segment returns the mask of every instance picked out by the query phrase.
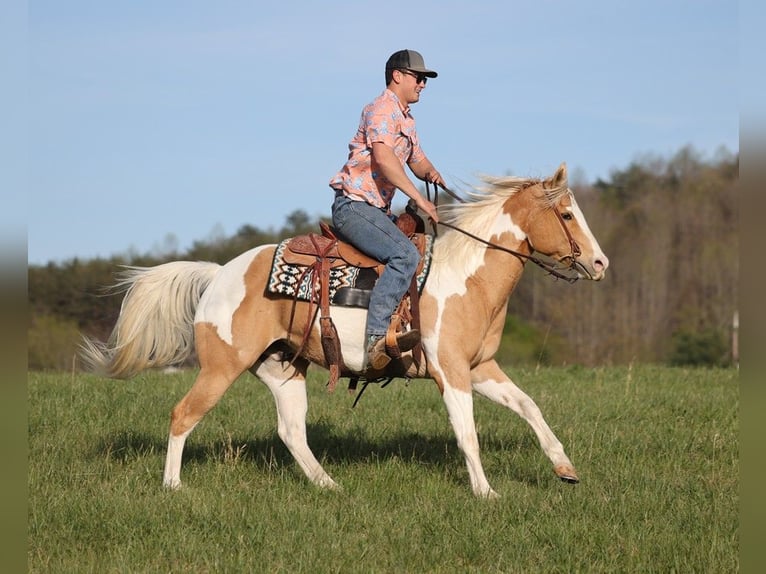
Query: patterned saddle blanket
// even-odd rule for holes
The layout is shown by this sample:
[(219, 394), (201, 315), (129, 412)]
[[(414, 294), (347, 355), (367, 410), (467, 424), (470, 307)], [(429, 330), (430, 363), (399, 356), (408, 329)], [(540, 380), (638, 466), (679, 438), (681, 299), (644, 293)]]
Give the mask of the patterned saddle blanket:
[[(275, 251), (267, 287), (268, 292), (307, 301), (319, 302), (319, 281), (314, 281), (315, 270), (306, 266), (287, 262), (284, 256), (287, 244), (292, 239), (288, 238), (280, 242)], [(377, 279), (377, 274), (373, 268), (361, 268), (350, 265), (339, 265), (330, 269), (329, 295), (331, 304), (345, 306), (358, 306), (365, 307), (364, 298), (354, 297), (342, 297), (344, 290), (370, 291)], [(434, 236), (426, 234), (422, 268), (416, 279), (418, 292), (422, 292), (423, 286), (430, 270)]]

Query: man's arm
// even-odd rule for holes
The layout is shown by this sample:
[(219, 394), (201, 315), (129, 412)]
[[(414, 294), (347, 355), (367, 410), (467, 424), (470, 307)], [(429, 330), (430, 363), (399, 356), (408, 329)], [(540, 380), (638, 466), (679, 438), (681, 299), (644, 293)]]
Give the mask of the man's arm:
[[(415, 202), (418, 208), (424, 212), (427, 216), (436, 222), (439, 221), (435, 205), (422, 196), (405, 172), (401, 164), (391, 148), (387, 145), (381, 142), (376, 142), (372, 144), (372, 150), (373, 160), (387, 180)], [(430, 166), (430, 162), (427, 159), (417, 163), (420, 164), (427, 162)], [(413, 169), (416, 176), (423, 178)], [(442, 177), (434, 170), (437, 175), (440, 181)]]
[(425, 157), (420, 161), (408, 164), (408, 165), (412, 171), (419, 179), (440, 185), (446, 187), (442, 177), (427, 157)]

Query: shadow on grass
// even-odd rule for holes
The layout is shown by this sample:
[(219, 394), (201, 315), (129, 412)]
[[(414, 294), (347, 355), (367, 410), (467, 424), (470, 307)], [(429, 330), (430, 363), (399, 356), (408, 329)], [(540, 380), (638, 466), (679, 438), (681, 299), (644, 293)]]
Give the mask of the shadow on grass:
[[(378, 464), (381, 460), (397, 459), (409, 463), (445, 470), (459, 482), (463, 482), (464, 459), (457, 446), (454, 435), (445, 433), (429, 435), (411, 432), (399, 432), (384, 439), (371, 439), (362, 432), (339, 432), (331, 425), (319, 422), (307, 425), (308, 443), (322, 464), (341, 465)], [(275, 432), (263, 438), (256, 438), (233, 435), (202, 443), (194, 441), (193, 434), (187, 441), (183, 456), (184, 463), (204, 464), (229, 460), (245, 461), (266, 472), (281, 468), (292, 468), (295, 464), (294, 458)], [(150, 456), (165, 456), (167, 443), (156, 436), (128, 430), (102, 437), (95, 448), (94, 456), (101, 458), (106, 457), (119, 464), (126, 464)], [(488, 437), (481, 440), (482, 453), (487, 455), (513, 451), (539, 451), (539, 446), (527, 436), (519, 436), (510, 441), (506, 436), (502, 441)], [(539, 478), (533, 469), (515, 468), (513, 480), (533, 485), (539, 484)]]

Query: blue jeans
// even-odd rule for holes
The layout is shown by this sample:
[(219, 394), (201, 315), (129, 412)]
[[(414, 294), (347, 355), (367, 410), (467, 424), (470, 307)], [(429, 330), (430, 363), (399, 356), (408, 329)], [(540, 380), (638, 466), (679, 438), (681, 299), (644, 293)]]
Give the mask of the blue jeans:
[(362, 201), (354, 201), (338, 193), (332, 206), (332, 223), (340, 237), (368, 255), (373, 257), (385, 264), (385, 268), (372, 291), (369, 304), (366, 329), (366, 341), (371, 335), (380, 336), (385, 335), (393, 313), (407, 291), (416, 272), (420, 259), (420, 254), (409, 238), (396, 227), (394, 220), (381, 209)]

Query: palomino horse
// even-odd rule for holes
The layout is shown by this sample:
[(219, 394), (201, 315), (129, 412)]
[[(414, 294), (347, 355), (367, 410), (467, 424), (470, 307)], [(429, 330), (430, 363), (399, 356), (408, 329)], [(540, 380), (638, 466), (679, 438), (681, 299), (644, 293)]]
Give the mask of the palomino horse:
[[(499, 346), (509, 297), (523, 272), (524, 263), (534, 251), (549, 256), (583, 278), (601, 281), (609, 264), (567, 185), (566, 167), (563, 163), (552, 177), (545, 180), (515, 178), (485, 178), (486, 187), (471, 191), (468, 203), (440, 206), (445, 231), (434, 241), (431, 267), (420, 296), (420, 321), (424, 361), (415, 376), (433, 378), (442, 396), (459, 446), (464, 455), (473, 492), (480, 497), (497, 497), (483, 471), (474, 419), (472, 390), (516, 412), (531, 426), (559, 478), (570, 483), (579, 481), (572, 463), (533, 400), (511, 381), (493, 358)], [(311, 482), (326, 489), (338, 487), (309, 449), (306, 430), (307, 397), (305, 376), (310, 362), (326, 367), (317, 322), (302, 347), (302, 329), (310, 319), (309, 303), (299, 302), (294, 310), (292, 298), (271, 294), (265, 290), (276, 246), (262, 245), (245, 252), (224, 265), (202, 262), (172, 262), (150, 268), (128, 268), (118, 286), (126, 290), (120, 315), (107, 344), (85, 340), (81, 354), (89, 370), (114, 378), (127, 378), (144, 369), (181, 363), (196, 348), (200, 369), (193, 386), (172, 411), (163, 485), (179, 488), (183, 447), (189, 434), (241, 373), (248, 369), (270, 389), (276, 402), (279, 436)], [(345, 367), (344, 376), (365, 375), (365, 309), (332, 306), (331, 313), (339, 335)]]

